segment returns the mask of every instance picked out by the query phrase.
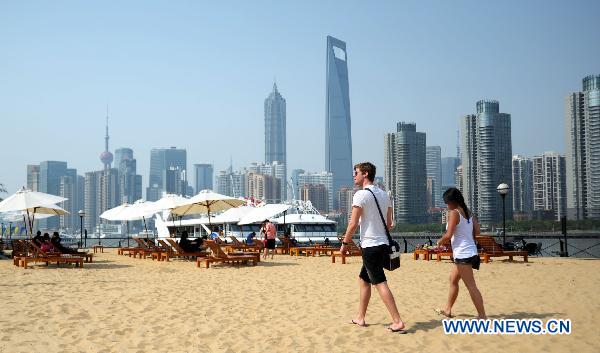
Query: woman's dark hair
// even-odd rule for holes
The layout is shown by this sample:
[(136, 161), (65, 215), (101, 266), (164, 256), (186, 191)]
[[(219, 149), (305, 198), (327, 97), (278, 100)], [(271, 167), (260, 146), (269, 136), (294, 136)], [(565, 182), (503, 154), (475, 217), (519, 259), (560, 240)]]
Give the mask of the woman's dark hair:
[(456, 203), (457, 204), (464, 210), (465, 214), (467, 220), (470, 219), (470, 212), (466, 204), (463, 196), (461, 192), (456, 188), (449, 188), (444, 192), (443, 197), (444, 202), (447, 204), (450, 202)]

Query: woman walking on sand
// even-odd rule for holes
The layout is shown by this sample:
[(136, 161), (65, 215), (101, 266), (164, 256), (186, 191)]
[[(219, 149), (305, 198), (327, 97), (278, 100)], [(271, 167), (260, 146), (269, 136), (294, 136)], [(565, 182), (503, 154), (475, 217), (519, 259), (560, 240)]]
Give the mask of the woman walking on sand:
[(471, 298), (477, 310), (479, 319), (487, 319), (484, 307), (482, 295), (476, 285), (473, 273), (473, 268), (479, 270), (480, 262), (475, 241), (475, 237), (480, 234), (480, 229), (476, 220), (470, 212), (465, 203), (462, 193), (457, 188), (450, 188), (443, 194), (443, 198), (448, 208), (448, 219), (446, 227), (446, 232), (437, 242), (438, 246), (450, 240), (452, 248), (454, 261), (454, 265), (450, 273), (450, 285), (447, 303), (445, 309), (436, 308), (435, 312), (448, 318), (452, 317), (452, 308), (457, 298), (459, 290), (459, 281), (462, 279), (469, 292)]

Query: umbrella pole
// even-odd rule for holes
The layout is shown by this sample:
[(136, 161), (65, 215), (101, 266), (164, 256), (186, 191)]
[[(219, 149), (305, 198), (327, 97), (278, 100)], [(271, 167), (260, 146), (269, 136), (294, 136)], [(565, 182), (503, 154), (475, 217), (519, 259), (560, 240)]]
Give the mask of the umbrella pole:
[(130, 240), (129, 233), (129, 222), (127, 219), (126, 223), (127, 231), (127, 247), (131, 246), (130, 245), (130, 243), (129, 238)]
[(145, 229), (146, 237), (147, 238), (148, 238), (148, 234), (146, 222), (145, 217), (143, 217), (144, 229)]

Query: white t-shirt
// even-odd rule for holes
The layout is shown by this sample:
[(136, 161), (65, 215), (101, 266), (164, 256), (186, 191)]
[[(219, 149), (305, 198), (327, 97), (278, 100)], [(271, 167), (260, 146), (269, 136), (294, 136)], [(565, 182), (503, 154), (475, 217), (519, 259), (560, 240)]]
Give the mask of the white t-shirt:
[[(353, 199), (352, 206), (362, 207), (362, 215), (360, 219), (360, 240), (362, 248), (372, 247), (385, 244), (389, 245), (384, 225), (381, 219), (373, 194), (366, 190), (359, 190), (354, 194)], [(369, 185), (365, 187), (372, 190), (378, 200), (384, 219), (387, 219), (387, 211), (391, 204), (388, 194), (379, 188), (373, 185)]]

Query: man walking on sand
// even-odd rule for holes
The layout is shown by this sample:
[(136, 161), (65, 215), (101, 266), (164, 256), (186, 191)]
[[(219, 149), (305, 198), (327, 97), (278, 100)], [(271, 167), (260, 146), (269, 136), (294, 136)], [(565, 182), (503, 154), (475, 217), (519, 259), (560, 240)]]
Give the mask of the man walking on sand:
[[(351, 217), (339, 251), (343, 253), (349, 250), (347, 246), (360, 223), (360, 239), (363, 263), (359, 276), (360, 299), (358, 313), (351, 323), (362, 327), (366, 326), (365, 318), (371, 294), (371, 285), (376, 288), (392, 318), (392, 323), (387, 327), (387, 331), (406, 334), (405, 325), (400, 316), (392, 293), (388, 286), (383, 265), (384, 254), (389, 250), (389, 244), (384, 226), (391, 229), (393, 223), (391, 202), (386, 192), (372, 184), (375, 177), (376, 168), (370, 161), (354, 165), (354, 184), (362, 189), (357, 191), (353, 197)], [(385, 226), (381, 219), (375, 197), (382, 208), (381, 212), (387, 215), (387, 222)]]

